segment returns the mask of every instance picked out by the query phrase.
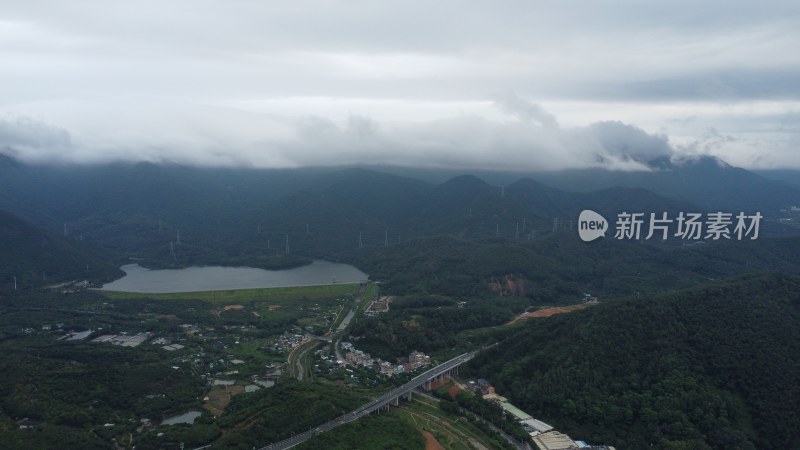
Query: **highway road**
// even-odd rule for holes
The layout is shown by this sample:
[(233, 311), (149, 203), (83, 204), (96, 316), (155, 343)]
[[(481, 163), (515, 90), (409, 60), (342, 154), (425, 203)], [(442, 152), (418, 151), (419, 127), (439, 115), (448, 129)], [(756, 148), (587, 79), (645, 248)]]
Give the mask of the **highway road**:
[(478, 351), (472, 351), (458, 356), (423, 372), (404, 384), (361, 406), (355, 410), (305, 432), (298, 434), (279, 442), (268, 445), (258, 450), (282, 450), (289, 449), (317, 435), (344, 424), (351, 422), (386, 406), (393, 400), (409, 393), (429, 380), (454, 368), (473, 358)]
[(355, 308), (352, 308), (345, 317), (342, 322), (338, 327), (336, 331), (338, 333), (346, 329), (355, 314)]

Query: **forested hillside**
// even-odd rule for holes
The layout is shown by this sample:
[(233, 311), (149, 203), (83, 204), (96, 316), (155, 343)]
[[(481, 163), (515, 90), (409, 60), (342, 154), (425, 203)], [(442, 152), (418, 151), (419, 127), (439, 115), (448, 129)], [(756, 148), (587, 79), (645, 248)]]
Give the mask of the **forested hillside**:
[(601, 240), (588, 244), (581, 241), (569, 231), (547, 234), (533, 241), (501, 239), (469, 241), (447, 236), (419, 240), (394, 246), (348, 251), (342, 258), (368, 270), (372, 277), (383, 282), (386, 289), (398, 293), (431, 293), (455, 296), (475, 296), (490, 295), (488, 285), (491, 280), (511, 276), (524, 281), (526, 288), (513, 294), (527, 297), (542, 303), (573, 301), (587, 292), (606, 298), (639, 293), (652, 293), (686, 287), (713, 279), (750, 271), (780, 271), (800, 274), (800, 261), (795, 257), (800, 248), (800, 237), (765, 238), (754, 241), (737, 241), (703, 245), (683, 246), (680, 242), (660, 241), (645, 243), (633, 241)]
[(491, 378), (500, 393), (533, 414), (567, 432), (596, 441), (613, 443), (619, 448), (715, 449), (796, 448), (800, 445), (800, 300), (800, 278), (777, 275), (752, 275), (676, 293), (614, 301), (574, 313), (529, 321), (520, 331), (507, 338), (493, 351), (483, 353), (470, 364), (472, 374)]
[(105, 252), (84, 243), (46, 232), (3, 211), (0, 212), (0, 290), (14, 289), (14, 276), (19, 289), (46, 284), (53, 284), (64, 281), (81, 280), (109, 280), (122, 274)]

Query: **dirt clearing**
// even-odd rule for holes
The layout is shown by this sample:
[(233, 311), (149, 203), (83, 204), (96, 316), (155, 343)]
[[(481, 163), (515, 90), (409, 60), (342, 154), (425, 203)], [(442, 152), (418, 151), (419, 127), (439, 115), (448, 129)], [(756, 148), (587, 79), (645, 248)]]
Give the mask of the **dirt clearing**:
[(228, 386), (224, 388), (214, 389), (207, 394), (208, 400), (204, 402), (203, 407), (216, 416), (221, 415), (224, 410), (230, 403), (232, 396), (244, 393), (244, 386)]
[(422, 435), (424, 436), (425, 440), (425, 450), (446, 450), (436, 439), (430, 432), (423, 430), (419, 430)]
[(532, 312), (526, 312), (521, 314), (508, 323), (506, 325), (510, 325), (520, 320), (524, 320), (532, 318), (536, 318), (549, 317), (558, 314), (567, 313), (586, 308), (597, 303), (590, 302), (580, 304), (561, 307), (551, 307), (542, 309)]

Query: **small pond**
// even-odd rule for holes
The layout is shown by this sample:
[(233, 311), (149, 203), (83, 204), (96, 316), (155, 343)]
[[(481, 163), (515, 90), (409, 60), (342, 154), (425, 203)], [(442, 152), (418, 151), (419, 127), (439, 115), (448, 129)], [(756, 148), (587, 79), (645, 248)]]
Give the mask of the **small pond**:
[(169, 417), (165, 419), (161, 422), (161, 425), (190, 424), (193, 424), (196, 419), (201, 416), (201, 412), (196, 410), (190, 410), (190, 411), (177, 415)]

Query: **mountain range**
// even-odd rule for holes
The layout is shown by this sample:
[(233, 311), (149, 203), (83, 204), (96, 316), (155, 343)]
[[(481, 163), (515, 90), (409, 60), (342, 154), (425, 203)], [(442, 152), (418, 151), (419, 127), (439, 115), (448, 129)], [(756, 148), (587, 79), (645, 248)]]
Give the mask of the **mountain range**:
[[(191, 167), (145, 163), (92, 166), (29, 165), (0, 154), (0, 208), (51, 233), (103, 249), (107, 258), (120, 262), (129, 257), (153, 267), (205, 264), (252, 265), (275, 268), (302, 264), (309, 258), (353, 260), (352, 249), (381, 247), (444, 235), (472, 241), (486, 239), (524, 240), (574, 228), (579, 211), (590, 208), (610, 218), (621, 212), (666, 212), (672, 215), (682, 211), (761, 211), (765, 218), (761, 233), (776, 235), (796, 234), (796, 225), (780, 211), (800, 202), (800, 189), (786, 182), (768, 179), (709, 157), (680, 162), (660, 161), (651, 172), (612, 172), (592, 170), (526, 174), (477, 173), (481, 176), (460, 174), (438, 183), (430, 182), (432, 171), (404, 169), (403, 175), (362, 168), (318, 168), (271, 170)], [(496, 180), (516, 175), (514, 182), (490, 184), (482, 178)]]

